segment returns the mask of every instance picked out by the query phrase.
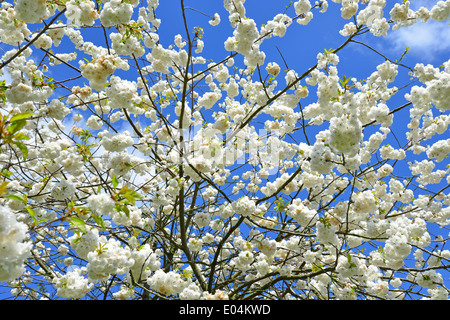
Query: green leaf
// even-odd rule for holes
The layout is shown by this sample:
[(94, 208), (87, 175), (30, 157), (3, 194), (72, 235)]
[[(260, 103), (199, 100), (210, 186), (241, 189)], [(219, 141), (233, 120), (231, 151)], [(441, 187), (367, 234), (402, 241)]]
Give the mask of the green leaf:
[(135, 197), (132, 195), (128, 193), (127, 194), (123, 194), (124, 199), (125, 197), (133, 206), (135, 203)]
[(130, 212), (127, 206), (125, 205), (119, 205), (115, 207), (118, 212), (124, 212), (127, 217), (131, 216), (130, 215)]
[(7, 128), (8, 132), (12, 134), (16, 133), (17, 132), (21, 129), (26, 125), (26, 120), (25, 120), (21, 119), (23, 120), (18, 120), (11, 123)]
[(0, 186), (0, 195), (6, 190), (7, 186), (9, 183), (8, 181), (5, 181), (1, 183)]
[(15, 134), (12, 138), (15, 140), (29, 140), (30, 138), (22, 132), (18, 132), (20, 133)]
[(31, 208), (26, 208), (30, 215), (33, 219), (34, 221), (36, 220), (35, 215), (35, 211)]
[(33, 113), (19, 113), (21, 114), (17, 114), (13, 116), (10, 120), (11, 123), (15, 122), (19, 120), (25, 119), (30, 117), (33, 116)]
[(119, 183), (116, 176), (113, 174), (112, 177), (112, 183), (114, 188), (118, 188), (117, 187)]
[(17, 141), (12, 142), (17, 146), (22, 153), (24, 158), (27, 158), (28, 154), (28, 150), (25, 144), (22, 143)]
[(2, 176), (7, 178), (12, 175), (12, 172), (5, 168), (2, 168), (1, 173), (0, 171), (1, 175)]
[(104, 221), (101, 216), (93, 215), (92, 216), (93, 220), (95, 221), (97, 225), (98, 225), (102, 228), (105, 228), (105, 224)]
[(21, 201), (22, 202), (26, 203), (26, 200), (21, 197), (17, 195), (8, 195), (6, 198), (13, 200)]
[(85, 221), (82, 219), (78, 217), (75, 216), (70, 218), (69, 223), (70, 223), (81, 231), (81, 232), (86, 233), (87, 233)]

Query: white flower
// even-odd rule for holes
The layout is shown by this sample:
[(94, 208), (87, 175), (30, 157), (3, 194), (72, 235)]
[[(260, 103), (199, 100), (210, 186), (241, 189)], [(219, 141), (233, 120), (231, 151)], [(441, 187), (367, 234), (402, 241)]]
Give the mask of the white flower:
[(93, 282), (100, 281), (105, 281), (109, 278), (111, 274), (124, 274), (129, 272), (130, 268), (134, 265), (135, 261), (131, 257), (131, 251), (129, 247), (122, 247), (120, 241), (113, 239), (108, 240), (102, 236), (99, 242), (95, 244), (93, 250), (88, 253), (87, 256), (88, 263), (87, 268), (89, 280)]
[(101, 144), (105, 149), (106, 150), (112, 152), (120, 152), (129, 147), (133, 145), (134, 142), (128, 131), (123, 131), (125, 132), (113, 134), (105, 130), (103, 132), (99, 134), (99, 137), (101, 137)]
[(415, 279), (419, 285), (425, 288), (435, 289), (438, 285), (443, 284), (443, 280), (442, 275), (434, 270), (428, 270), (421, 273), (419, 272), (415, 278)]
[(352, 197), (353, 203), (353, 209), (357, 213), (375, 213), (377, 209), (376, 202), (374, 195), (371, 191), (367, 190), (359, 193), (357, 193)]
[(89, 80), (89, 83), (92, 88), (99, 91), (103, 90), (103, 89), (108, 77), (113, 74), (117, 67), (117, 64), (114, 57), (111, 55), (102, 55), (92, 61), (87, 63), (81, 62), (80, 68), (84, 77)]
[(248, 216), (255, 212), (256, 211), (256, 207), (255, 202), (246, 196), (245, 196), (237, 201), (233, 202), (232, 206), (236, 213), (241, 215), (244, 216)]
[(190, 250), (194, 252), (197, 252), (201, 250), (203, 245), (203, 241), (201, 239), (195, 238), (190, 238), (187, 245)]
[(218, 13), (215, 13), (213, 19), (209, 21), (209, 24), (213, 26), (217, 26), (220, 22), (221, 21), (220, 16)]
[(430, 12), (431, 14), (431, 19), (438, 21), (443, 21), (447, 20), (450, 15), (450, 1), (446, 0), (448, 1), (438, 1), (433, 7)]
[(449, 295), (447, 291), (444, 287), (439, 287), (432, 289), (428, 289), (428, 292), (431, 296), (430, 300), (448, 300)]
[(220, 92), (221, 91), (212, 91), (214, 92), (209, 92), (205, 93), (202, 97), (198, 99), (198, 104), (200, 107), (204, 107), (205, 109), (209, 109), (213, 107), (214, 104), (220, 99), (222, 95)]
[(404, 150), (402, 149), (394, 149), (392, 146), (388, 145), (384, 145), (386, 146), (382, 146), (380, 150), (381, 157), (384, 159), (390, 159), (403, 160), (406, 156), (406, 154)]
[(357, 27), (356, 26), (353, 22), (350, 22), (346, 24), (343, 29), (342, 28), (339, 32), (341, 35), (346, 37), (351, 35), (352, 34), (357, 31)]
[(272, 63), (268, 63), (266, 67), (266, 70), (269, 74), (274, 76), (275, 77), (279, 74), (280, 70), (280, 68), (278, 64), (274, 62), (270, 62)]
[(311, 8), (311, 4), (309, 0), (299, 0), (294, 3), (294, 7), (295, 9), (296, 15), (305, 14), (309, 12)]
[(58, 251), (61, 255), (65, 255), (69, 252), (69, 248), (65, 245), (63, 244), (58, 247)]
[(301, 199), (294, 199), (287, 209), (286, 214), (291, 217), (296, 221), (303, 227), (305, 227), (309, 225), (313, 225), (316, 222), (317, 218), (317, 214), (316, 210), (312, 209), (310, 209), (304, 205)]
[(391, 20), (393, 20), (395, 22), (401, 22), (407, 19), (408, 15), (409, 7), (410, 3), (411, 2), (407, 1), (402, 4), (396, 3), (394, 7), (392, 8), (390, 12)]
[(0, 38), (2, 42), (7, 44), (14, 45), (20, 45), (31, 32), (27, 27), (27, 24), (22, 21), (17, 20), (15, 17), (15, 13), (14, 8), (10, 8), (6, 9), (6, 10), (2, 8), (0, 12)]
[(332, 152), (332, 151), (328, 144), (325, 144), (319, 140), (317, 140), (312, 149), (310, 166), (313, 171), (324, 174), (328, 174), (336, 165), (334, 161), (336, 157), (336, 154)]
[(26, 241), (28, 228), (24, 223), (17, 221), (14, 213), (7, 206), (0, 206), (0, 281), (11, 281), (19, 277), (24, 273), (25, 269), (24, 261), (30, 256), (32, 246), (31, 242)]
[(375, 19), (372, 24), (370, 30), (371, 33), (376, 36), (386, 36), (387, 34), (388, 29), (389, 31), (390, 26), (385, 17), (381, 19)]
[(79, 235), (75, 234), (68, 239), (71, 246), (73, 248), (80, 258), (85, 259), (87, 258), (88, 253), (95, 249), (95, 248), (99, 243), (99, 233), (98, 229), (91, 229), (86, 233)]
[[(41, 34), (33, 43), (33, 44), (36, 48), (43, 49), (49, 49), (51, 48), (53, 43), (52, 38), (45, 34)], [(32, 37), (33, 40), (37, 35), (38, 34), (34, 34)]]
[(332, 245), (336, 246), (338, 244), (339, 240), (337, 236), (336, 231), (337, 231), (336, 226), (333, 225), (328, 223), (323, 223), (319, 221), (316, 225), (317, 231), (317, 237), (320, 243), (324, 244), (325, 245)]
[(49, 17), (51, 13), (49, 11), (45, 0), (15, 0), (15, 6), (16, 18), (23, 21), (27, 23), (38, 23), (45, 19)]
[(234, 37), (232, 37), (230, 41), (231, 41), (233, 46), (231, 49), (246, 56), (251, 54), (253, 45), (255, 40), (259, 37), (259, 33), (257, 29), (255, 21), (252, 19), (245, 19), (240, 22), (237, 27), (233, 33)]
[(102, 194), (92, 195), (87, 199), (88, 205), (94, 213), (98, 214), (99, 215), (110, 215), (114, 210), (115, 205), (115, 201), (108, 195), (104, 193), (100, 193)]
[(394, 279), (390, 281), (390, 284), (395, 288), (397, 288), (401, 286), (402, 282), (400, 278), (394, 278)]
[(362, 124), (356, 116), (350, 116), (344, 115), (338, 118), (334, 117), (330, 120), (330, 137), (329, 144), (331, 148), (346, 155), (351, 157), (356, 155), (358, 153), (363, 136), (362, 131)]
[(51, 195), (57, 200), (63, 200), (67, 199), (70, 200), (75, 194), (75, 188), (73, 184), (64, 179), (63, 179), (58, 183), (56, 183), (51, 192)]
[(437, 163), (442, 161), (449, 156), (450, 152), (450, 139), (446, 139), (448, 140), (440, 140), (436, 142), (432, 145), (429, 148), (426, 153), (429, 159), (436, 159)]
[(117, 54), (121, 55), (125, 55), (139, 57), (143, 56), (145, 52), (144, 47), (140, 43), (137, 37), (131, 36), (124, 36), (120, 33), (110, 33), (110, 37), (112, 41), (112, 47), (116, 52)]
[(103, 26), (107, 27), (111, 27), (115, 25), (122, 24), (127, 24), (130, 20), (133, 12), (133, 8), (131, 4), (121, 0), (111, 0), (105, 4), (100, 14), (100, 20)]
[(344, 256), (340, 256), (338, 259), (338, 263), (336, 269), (340, 276), (345, 278), (355, 276), (360, 274), (361, 273), (361, 269), (360, 265), (361, 263), (359, 259), (349, 254), (350, 255)]
[(165, 273), (163, 270), (159, 269), (152, 276), (147, 279), (147, 282), (152, 289), (164, 295), (175, 295), (181, 293), (189, 284), (189, 282), (183, 280), (179, 274), (173, 271)]
[(65, 14), (68, 20), (72, 20), (75, 24), (83, 26), (85, 25), (90, 26), (94, 25), (95, 20), (99, 18), (99, 13), (95, 9), (95, 3), (90, 0), (76, 1), (78, 0), (71, 0), (66, 3), (66, 10)]
[(370, 25), (377, 19), (381, 19), (383, 16), (383, 9), (386, 3), (385, 1), (379, 1), (383, 3), (380, 3), (377, 1), (371, 1), (368, 5), (367, 7), (360, 11), (359, 12), (357, 16), (357, 21), (358, 25)]
[(53, 281), (54, 286), (57, 290), (56, 294), (61, 297), (67, 299), (80, 299), (86, 295), (93, 287), (93, 283), (89, 283), (88, 279), (81, 275), (82, 270), (78, 268), (73, 271), (69, 272), (64, 275), (60, 277), (55, 277)]
[(133, 250), (131, 254), (131, 259), (135, 260), (133, 265), (130, 270), (133, 276), (135, 281), (139, 281), (141, 279), (147, 279), (150, 273), (160, 269), (161, 264), (160, 261), (160, 252), (152, 250), (149, 244), (145, 244), (137, 249)]
[(341, 11), (341, 15), (343, 19), (349, 19), (355, 15), (358, 10), (358, 1), (348, 0), (343, 0), (342, 3)]
[(86, 125), (90, 128), (94, 130), (99, 130), (101, 129), (103, 125), (103, 121), (97, 116), (95, 115), (91, 115), (86, 122)]
[(135, 295), (135, 291), (133, 288), (122, 285), (119, 291), (113, 293), (113, 298), (119, 300), (126, 300), (131, 298)]

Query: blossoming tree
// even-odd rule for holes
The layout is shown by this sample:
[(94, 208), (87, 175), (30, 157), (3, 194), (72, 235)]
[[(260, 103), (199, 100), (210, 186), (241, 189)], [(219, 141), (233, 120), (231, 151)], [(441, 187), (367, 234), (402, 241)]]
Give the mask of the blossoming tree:
[[(280, 11), (260, 27), (248, 12), (246, 0), (225, 0), (208, 8), (190, 0), (171, 0), (172, 15), (159, 15), (159, 0), (2, 0), (0, 12), (1, 63), (0, 104), (0, 278), (3, 297), (41, 299), (447, 299), (450, 252), (447, 243), (450, 208), (448, 155), (450, 151), (450, 60), (439, 65), (407, 65), (403, 57), (389, 57), (372, 46), (370, 42), (418, 23), (448, 23), (450, 1), (436, 1), (430, 8), (411, 9), (410, 1), (358, 0), (281, 1)], [(314, 52), (315, 60), (309, 65), (300, 55), (311, 48), (289, 36), (334, 13), (344, 22), (334, 36), (341, 44)], [(378, 59), (374, 69), (362, 79), (346, 76), (346, 67), (339, 67), (346, 48), (358, 46)], [(232, 30), (213, 57), (207, 56), (208, 34), (225, 25)], [(286, 61), (281, 50), (274, 56), (263, 45), (275, 45), (281, 38), (290, 40), (298, 59)], [(170, 40), (163, 34), (164, 23), (182, 26)]]

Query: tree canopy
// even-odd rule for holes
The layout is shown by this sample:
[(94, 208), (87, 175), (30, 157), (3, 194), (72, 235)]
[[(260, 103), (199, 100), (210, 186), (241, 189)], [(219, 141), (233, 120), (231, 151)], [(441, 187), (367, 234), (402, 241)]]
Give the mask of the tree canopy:
[(448, 33), (450, 1), (323, 0), (275, 1), (228, 0), (220, 1), (186, 0), (13, 0), (0, 2), (0, 170), (0, 289), (2, 299), (190, 299), (280, 300), (337, 299), (448, 299), (450, 255), (448, 241), (450, 217), (450, 134), (450, 49), (444, 45), (432, 64), (413, 57), (409, 44), (394, 52), (386, 40), (406, 30), (424, 30), (430, 24)]

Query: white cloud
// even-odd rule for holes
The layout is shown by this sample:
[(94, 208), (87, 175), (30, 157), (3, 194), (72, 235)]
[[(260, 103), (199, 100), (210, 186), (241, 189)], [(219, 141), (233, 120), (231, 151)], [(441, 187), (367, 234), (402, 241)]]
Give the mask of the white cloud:
[[(386, 38), (386, 40), (390, 42), (392, 50), (403, 52), (407, 45), (410, 49), (410, 54), (417, 58), (418, 56), (425, 62), (433, 63), (439, 55), (444, 54), (448, 57), (448, 53), (450, 49), (450, 35), (448, 23), (447, 21), (441, 22), (430, 20), (425, 23), (418, 22), (411, 26), (398, 29), (394, 31), (391, 30)], [(416, 12), (421, 7), (425, 7), (430, 10), (436, 4), (436, 0), (417, 0), (411, 2), (410, 8)]]
[(441, 23), (433, 21), (430, 21), (426, 23), (419, 22), (412, 26), (404, 28), (401, 28), (388, 35), (386, 39), (393, 45), (392, 49), (396, 51), (403, 50), (408, 46), (410, 49), (410, 54), (428, 61), (431, 62), (440, 54), (445, 53), (448, 55), (450, 48), (450, 32), (448, 32), (448, 27), (447, 23)]

